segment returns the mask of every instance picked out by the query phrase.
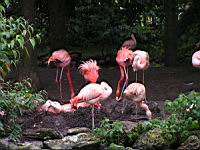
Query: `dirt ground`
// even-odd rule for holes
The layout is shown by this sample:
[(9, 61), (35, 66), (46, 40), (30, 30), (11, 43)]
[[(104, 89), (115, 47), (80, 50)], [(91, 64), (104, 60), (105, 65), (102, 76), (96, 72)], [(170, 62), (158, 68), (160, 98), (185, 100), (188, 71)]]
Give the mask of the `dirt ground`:
[[(192, 90), (200, 91), (200, 70), (195, 68), (191, 66), (185, 66), (183, 67), (166, 67), (156, 68), (150, 67), (145, 73), (145, 83), (147, 94), (147, 101), (150, 102), (154, 101), (158, 103), (161, 113), (163, 112), (163, 104), (165, 100), (169, 99), (171, 100), (175, 98), (181, 93), (187, 93)], [(91, 128), (91, 108), (79, 108), (76, 112), (72, 113), (62, 113), (57, 115), (51, 114), (41, 114), (37, 113), (24, 115), (24, 118), (23, 129), (32, 128), (37, 128), (46, 127), (55, 128), (60, 130), (72, 127), (87, 127)], [(115, 107), (115, 111), (119, 108), (116, 108), (123, 103), (119, 101), (117, 106), (116, 104), (115, 97), (115, 93), (117, 85), (117, 82), (120, 77), (119, 70), (118, 66), (115, 67), (107, 68), (101, 68), (100, 73), (100, 77), (98, 81), (99, 82), (103, 80), (107, 81), (113, 88), (113, 92), (109, 99), (103, 102), (101, 110), (95, 110), (95, 125), (99, 127), (99, 123), (105, 116), (111, 119), (126, 120), (132, 120), (130, 119), (134, 114), (135, 110), (129, 110), (129, 112), (121, 114), (121, 113), (112, 111), (111, 115), (111, 107)], [(55, 78), (56, 68), (40, 67), (39, 72), (40, 77), (43, 88), (48, 92), (48, 98), (52, 100), (56, 100), (62, 103), (64, 102), (60, 100), (59, 89), (58, 84), (55, 83)], [(77, 70), (78, 69), (72, 69), (71, 72), (73, 82), (75, 89), (75, 93), (77, 94), (81, 88), (86, 84), (83, 78)], [(63, 76), (63, 97), (65, 103), (69, 102), (69, 98), (70, 94), (68, 88), (68, 84), (65, 73)], [(130, 68), (129, 73), (129, 83), (135, 81), (135, 74)], [(142, 76), (142, 72), (137, 75), (141, 78)]]

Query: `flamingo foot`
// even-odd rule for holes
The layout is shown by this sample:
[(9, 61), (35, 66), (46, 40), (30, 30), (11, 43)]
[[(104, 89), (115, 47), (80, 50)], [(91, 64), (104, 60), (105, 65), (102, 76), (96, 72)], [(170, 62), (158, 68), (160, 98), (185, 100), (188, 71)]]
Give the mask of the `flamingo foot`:
[(121, 101), (123, 99), (120, 97), (116, 97), (116, 99), (115, 97), (116, 101)]

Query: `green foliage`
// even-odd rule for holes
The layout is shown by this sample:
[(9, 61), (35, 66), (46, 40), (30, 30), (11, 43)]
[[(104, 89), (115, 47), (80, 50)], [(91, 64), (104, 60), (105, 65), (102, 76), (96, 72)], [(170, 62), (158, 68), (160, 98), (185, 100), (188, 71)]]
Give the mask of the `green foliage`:
[(9, 135), (12, 140), (16, 142), (19, 139), (21, 131), (21, 128), (17, 121), (17, 118), (22, 115), (26, 111), (35, 111), (38, 104), (39, 103), (44, 101), (44, 97), (45, 91), (40, 91), (36, 93), (34, 93), (31, 87), (31, 83), (30, 79), (28, 79), (21, 82), (12, 83), (10, 82), (3, 83), (3, 84), (0, 90), (0, 111), (4, 111), (5, 113), (2, 120), (0, 120), (0, 127), (2, 131), (0, 135), (1, 137)]
[(100, 128), (95, 129), (95, 133), (97, 137), (98, 137), (103, 141), (101, 142), (108, 144), (108, 146), (111, 142), (112, 143), (120, 145), (123, 145), (125, 141), (125, 133), (122, 122), (118, 121), (114, 121), (114, 122), (108, 119), (104, 119), (101, 123)]
[[(108, 144), (110, 149), (117, 149), (118, 145), (128, 146), (133, 145), (142, 134), (150, 133), (157, 130), (154, 129), (159, 129), (161, 136), (165, 141), (165, 143), (169, 143), (177, 145), (184, 141), (191, 135), (193, 135), (196, 130), (200, 130), (200, 93), (193, 91), (188, 94), (189, 95), (181, 94), (175, 100), (171, 101), (165, 101), (165, 109), (171, 113), (168, 118), (164, 119), (155, 119), (147, 121), (140, 123), (128, 133), (124, 131), (123, 124), (119, 121), (114, 122), (107, 119), (103, 120), (100, 127), (95, 130), (96, 134), (102, 141), (102, 142)], [(153, 139), (153, 134), (152, 137)]]
[(196, 120), (200, 121), (200, 93), (193, 91), (188, 94), (189, 95), (181, 94), (176, 99), (172, 101), (168, 100), (166, 101), (165, 106), (166, 110), (172, 113), (178, 114), (177, 115), (178, 117), (182, 119), (186, 119), (190, 117)]
[(15, 66), (18, 62), (23, 51), (24, 50), (25, 50), (27, 55), (29, 55), (26, 45), (29, 41), (34, 48), (36, 44), (37, 43), (35, 42), (40, 40), (40, 34), (36, 34), (34, 33), (34, 29), (24, 18), (20, 17), (17, 18), (13, 17), (6, 17), (5, 13), (6, 7), (8, 7), (10, 3), (9, 0), (4, 0), (4, 3), (0, 4), (0, 46), (1, 44), (0, 51), (0, 79), (4, 79), (3, 78), (10, 70), (11, 65)]

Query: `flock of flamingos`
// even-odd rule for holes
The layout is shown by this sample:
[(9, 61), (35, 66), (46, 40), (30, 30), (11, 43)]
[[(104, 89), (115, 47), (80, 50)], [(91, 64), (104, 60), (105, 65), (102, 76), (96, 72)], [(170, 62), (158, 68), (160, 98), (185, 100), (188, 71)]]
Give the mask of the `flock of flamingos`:
[[(70, 66), (71, 58), (69, 54), (66, 50), (62, 49), (54, 52), (48, 60), (48, 64), (53, 61), (57, 67), (56, 78), (56, 82), (61, 82), (63, 71), (66, 67), (67, 73), (67, 78), (69, 83), (69, 87), (71, 92), (71, 99), (69, 103), (62, 105), (57, 101), (46, 100), (48, 101), (39, 107), (38, 111), (40, 112), (44, 111), (56, 114), (63, 112), (71, 112), (75, 111), (80, 107), (92, 107), (92, 128), (94, 128), (94, 108), (101, 109), (101, 100), (106, 100), (112, 93), (112, 88), (107, 82), (103, 81), (100, 83), (96, 83), (99, 76), (99, 72), (100, 68), (97, 64), (96, 60), (90, 60), (82, 63), (79, 67), (80, 72), (83, 76), (85, 80), (90, 83), (81, 89), (77, 95), (75, 95), (73, 85), (70, 74)], [(149, 59), (149, 55), (146, 51), (138, 50), (132, 51), (131, 49), (136, 48), (136, 40), (134, 34), (131, 34), (131, 38), (123, 43), (121, 47), (117, 52), (116, 61), (118, 63), (121, 75), (121, 76), (118, 82), (116, 93), (116, 100), (119, 101), (125, 98), (125, 99), (133, 101), (136, 105), (136, 109), (138, 106), (146, 111), (146, 115), (150, 121), (151, 117), (152, 119), (152, 114), (148, 106), (145, 102), (146, 102), (146, 92), (144, 84), (144, 71), (149, 68), (150, 64)], [(193, 54), (192, 59), (192, 63), (194, 67), (200, 67), (200, 51), (198, 51)], [(136, 78), (135, 82), (128, 84), (128, 67), (131, 66), (133, 70), (136, 74)], [(143, 74), (142, 83), (137, 82), (137, 72), (142, 70)], [(60, 76), (58, 80), (59, 68), (61, 69)], [(200, 48), (200, 42), (195, 45)], [(120, 90), (123, 80), (125, 82)]]

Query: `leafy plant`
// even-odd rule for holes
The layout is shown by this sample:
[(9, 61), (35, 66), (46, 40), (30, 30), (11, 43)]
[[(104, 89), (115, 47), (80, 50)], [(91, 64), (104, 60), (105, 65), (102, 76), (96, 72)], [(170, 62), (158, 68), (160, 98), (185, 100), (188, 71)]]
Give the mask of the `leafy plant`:
[(193, 91), (188, 94), (189, 95), (181, 94), (176, 99), (172, 101), (168, 100), (165, 102), (165, 106), (166, 110), (170, 112), (171, 113), (175, 113), (181, 119), (186, 119), (190, 117), (196, 120), (200, 121), (200, 93)]
[(126, 136), (123, 126), (122, 122), (118, 121), (112, 121), (106, 118), (107, 119), (104, 119), (101, 123), (100, 128), (95, 129), (95, 133), (97, 137), (98, 137), (103, 141), (101, 142), (108, 144), (108, 146), (111, 142), (112, 143), (120, 145), (123, 145), (125, 141), (125, 136)]
[(0, 90), (0, 111), (4, 111), (5, 113), (2, 120), (0, 120), (0, 127), (2, 131), (0, 135), (1, 137), (9, 135), (9, 136), (12, 140), (16, 142), (19, 139), (21, 131), (21, 128), (17, 121), (17, 118), (22, 115), (26, 111), (35, 111), (37, 107), (38, 103), (42, 102), (44, 101), (44, 97), (45, 91), (40, 91), (36, 93), (34, 93), (31, 87), (31, 81), (32, 80), (29, 79), (25, 80), (21, 81), (23, 82), (17, 82), (13, 83), (9, 82), (3, 83), (3, 85), (1, 89)]
[(16, 18), (11, 16), (12, 17), (6, 17), (6, 9), (10, 4), (10, 0), (4, 0), (0, 5), (0, 55), (0, 80), (3, 80), (3, 78), (10, 70), (11, 65), (15, 66), (18, 62), (20, 58), (21, 53), (25, 50), (28, 56), (28, 51), (26, 47), (26, 43), (30, 42), (33, 47), (35, 47), (37, 40), (40, 40), (40, 33), (36, 34), (34, 33), (34, 29), (24, 18), (20, 17)]

